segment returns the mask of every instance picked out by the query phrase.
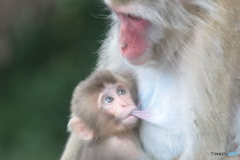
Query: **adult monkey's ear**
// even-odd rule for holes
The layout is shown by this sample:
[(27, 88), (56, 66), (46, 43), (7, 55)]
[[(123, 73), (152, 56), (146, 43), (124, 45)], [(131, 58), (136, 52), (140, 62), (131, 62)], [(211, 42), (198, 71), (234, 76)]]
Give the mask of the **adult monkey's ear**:
[(68, 125), (68, 129), (69, 131), (73, 131), (82, 139), (88, 141), (86, 140), (91, 140), (93, 137), (93, 131), (87, 126), (85, 122), (83, 122), (80, 118), (76, 117), (72, 117), (69, 121)]

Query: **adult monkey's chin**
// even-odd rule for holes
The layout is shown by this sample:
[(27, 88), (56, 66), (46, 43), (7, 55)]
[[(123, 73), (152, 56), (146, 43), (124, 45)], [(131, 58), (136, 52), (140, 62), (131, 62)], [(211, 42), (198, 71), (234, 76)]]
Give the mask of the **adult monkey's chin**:
[(147, 63), (147, 62), (152, 60), (151, 54), (146, 53), (142, 53), (144, 54), (140, 57), (135, 59), (131, 59), (127, 57), (124, 57), (123, 53), (122, 56), (122, 57), (127, 60), (128, 63), (135, 66), (143, 65), (143, 64)]

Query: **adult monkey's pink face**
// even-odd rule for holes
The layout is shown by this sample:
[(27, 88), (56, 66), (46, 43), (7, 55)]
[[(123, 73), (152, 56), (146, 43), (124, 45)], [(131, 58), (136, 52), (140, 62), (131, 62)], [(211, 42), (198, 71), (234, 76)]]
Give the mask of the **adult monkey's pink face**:
[(153, 57), (152, 53), (149, 51), (151, 47), (151, 43), (150, 43), (148, 35), (149, 35), (148, 30), (150, 28), (151, 24), (148, 20), (141, 18), (141, 16), (137, 15), (138, 13), (136, 7), (127, 5), (128, 1), (123, 1), (105, 0), (105, 2), (112, 10), (116, 16), (119, 21), (118, 42), (118, 46), (121, 54), (123, 58), (124, 58), (130, 63), (134, 65), (141, 65), (152, 59)]

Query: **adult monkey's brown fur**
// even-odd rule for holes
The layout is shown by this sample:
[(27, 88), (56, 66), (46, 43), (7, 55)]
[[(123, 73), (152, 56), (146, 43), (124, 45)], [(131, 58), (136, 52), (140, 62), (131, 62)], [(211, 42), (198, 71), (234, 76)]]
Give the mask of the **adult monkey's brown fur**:
[(232, 149), (232, 143), (240, 144), (240, 117), (240, 108), (239, 82), (240, 58), (240, 0), (150, 0), (104, 0), (113, 12), (113, 22), (108, 37), (103, 45), (97, 67), (107, 69), (123, 74), (133, 73), (137, 78), (140, 97), (143, 109), (153, 109), (156, 117), (160, 117), (158, 127), (146, 122), (145, 121), (139, 129), (142, 142), (147, 152), (157, 160), (166, 160), (176, 157), (181, 160), (202, 160), (221, 159), (221, 156), (211, 156), (211, 152), (226, 152), (231, 151), (240, 152), (239, 147)]

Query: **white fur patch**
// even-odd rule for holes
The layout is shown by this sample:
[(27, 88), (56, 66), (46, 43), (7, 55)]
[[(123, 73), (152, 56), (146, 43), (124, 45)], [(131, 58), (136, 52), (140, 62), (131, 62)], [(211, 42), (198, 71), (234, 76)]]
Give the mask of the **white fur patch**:
[[(153, 73), (158, 73), (150, 70), (144, 70), (145, 75), (138, 76), (139, 82), (140, 99), (142, 104), (142, 110), (150, 110), (154, 115), (154, 124), (150, 124), (148, 122), (144, 122), (140, 130), (140, 133), (145, 149), (151, 149), (146, 151), (151, 154), (155, 155), (156, 159), (168, 160), (176, 156), (182, 152), (184, 147), (186, 143), (184, 136), (186, 129), (184, 126), (186, 120), (185, 118), (187, 113), (182, 112), (187, 110), (182, 108), (185, 107), (185, 93), (181, 92), (183, 91), (181, 81), (180, 74), (176, 73), (171, 74), (167, 73), (159, 72), (159, 76)], [(158, 124), (157, 127), (155, 124)]]

